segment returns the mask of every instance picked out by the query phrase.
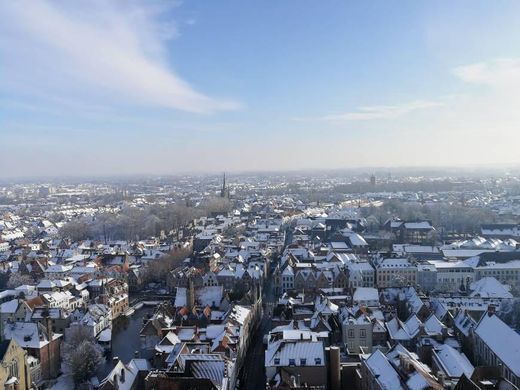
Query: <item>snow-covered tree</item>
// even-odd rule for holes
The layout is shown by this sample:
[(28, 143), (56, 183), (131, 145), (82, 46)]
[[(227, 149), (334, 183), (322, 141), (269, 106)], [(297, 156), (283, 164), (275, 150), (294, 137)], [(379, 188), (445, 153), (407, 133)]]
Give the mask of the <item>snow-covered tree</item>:
[(87, 239), (90, 235), (90, 229), (89, 225), (85, 222), (81, 220), (74, 220), (69, 222), (62, 226), (59, 232), (60, 237), (65, 238), (69, 238), (74, 241), (83, 240)]
[(67, 334), (67, 339), (62, 348), (62, 356), (65, 363), (69, 368), (76, 386), (78, 386), (88, 381), (95, 373), (102, 360), (102, 350), (89, 330), (84, 327), (76, 327)]
[(511, 327), (514, 329), (520, 329), (520, 298), (516, 298), (512, 300), (506, 300), (508, 299), (502, 301), (498, 311), (498, 314), (501, 319)]
[(12, 273), (9, 277), (9, 279), (7, 283), (7, 287), (13, 289), (22, 285), (33, 284), (34, 284), (34, 281), (31, 276), (26, 274), (22, 274), (17, 272), (18, 273)]

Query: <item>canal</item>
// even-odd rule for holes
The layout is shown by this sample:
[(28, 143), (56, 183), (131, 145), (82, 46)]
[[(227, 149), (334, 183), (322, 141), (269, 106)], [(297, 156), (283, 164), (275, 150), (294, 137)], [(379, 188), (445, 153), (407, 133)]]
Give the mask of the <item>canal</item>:
[(100, 366), (98, 369), (97, 375), (100, 380), (104, 379), (110, 372), (114, 366), (112, 358), (117, 357), (127, 364), (134, 357), (137, 350), (140, 358), (151, 358), (154, 352), (150, 350), (142, 350), (140, 347), (140, 338), (139, 333), (144, 323), (143, 320), (154, 313), (156, 306), (144, 306), (136, 311), (129, 317), (122, 316), (114, 322), (112, 330), (112, 352)]

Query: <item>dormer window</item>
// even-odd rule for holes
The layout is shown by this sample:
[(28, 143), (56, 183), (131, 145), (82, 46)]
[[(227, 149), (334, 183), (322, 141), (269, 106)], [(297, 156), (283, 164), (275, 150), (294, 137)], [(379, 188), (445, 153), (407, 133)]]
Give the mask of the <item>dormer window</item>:
[(274, 364), (277, 365), (281, 364), (280, 363), (280, 359), (279, 358), (275, 358), (274, 360)]
[(321, 358), (315, 358), (315, 364), (317, 365), (321, 365)]
[(295, 359), (289, 359), (289, 366), (293, 366), (297, 365), (295, 363)]
[(306, 358), (301, 358), (300, 360), (300, 364), (301, 366), (305, 366), (306, 364)]

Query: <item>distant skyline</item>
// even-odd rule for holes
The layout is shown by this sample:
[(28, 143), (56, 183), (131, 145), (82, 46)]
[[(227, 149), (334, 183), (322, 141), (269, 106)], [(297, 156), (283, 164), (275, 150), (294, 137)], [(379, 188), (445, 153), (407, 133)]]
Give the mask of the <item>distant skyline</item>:
[(376, 1), (371, 3), (346, 1), (167, 1), (0, 1), (0, 177), (28, 176), (161, 174), (314, 169), (344, 169), (352, 167), (426, 167), (520, 165), (520, 111), (517, 106), (520, 99), (520, 1)]

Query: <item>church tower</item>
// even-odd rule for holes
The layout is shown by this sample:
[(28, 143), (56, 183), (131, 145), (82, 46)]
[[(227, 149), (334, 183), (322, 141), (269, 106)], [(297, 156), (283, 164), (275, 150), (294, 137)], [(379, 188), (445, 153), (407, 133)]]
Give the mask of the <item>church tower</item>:
[(226, 175), (224, 172), (223, 176), (223, 180), (222, 185), (221, 194), (220, 194), (222, 198), (228, 197), (228, 194), (226, 186)]

